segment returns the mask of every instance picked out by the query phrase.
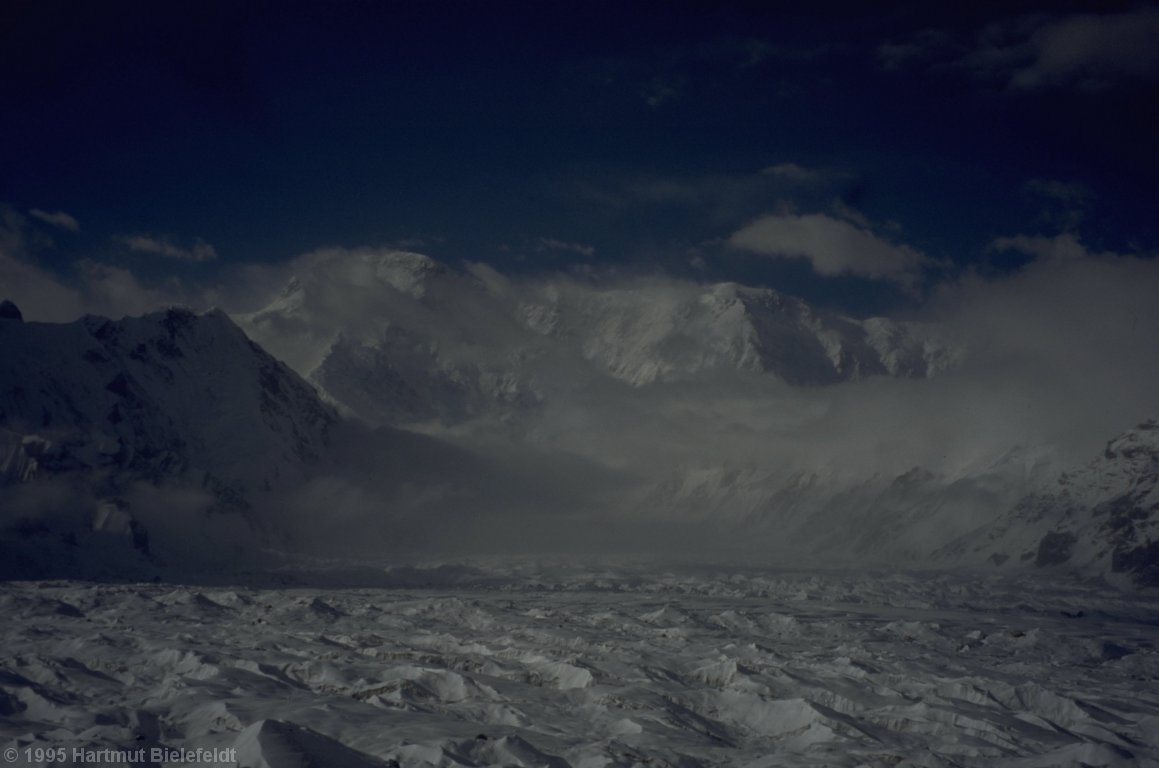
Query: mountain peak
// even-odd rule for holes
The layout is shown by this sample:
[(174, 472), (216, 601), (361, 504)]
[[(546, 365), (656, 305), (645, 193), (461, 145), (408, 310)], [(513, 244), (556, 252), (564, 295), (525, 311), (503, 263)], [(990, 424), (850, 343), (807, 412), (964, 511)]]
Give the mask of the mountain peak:
[[(512, 416), (511, 408), (551, 398), (544, 384), (574, 380), (578, 370), (591, 382), (607, 377), (637, 387), (689, 379), (711, 373), (764, 374), (798, 386), (824, 385), (877, 375), (925, 377), (941, 371), (953, 357), (929, 329), (886, 320), (858, 321), (813, 308), (804, 301), (771, 288), (730, 282), (702, 283), (669, 279), (630, 281), (608, 284), (549, 277), (506, 279), (490, 268), (458, 270), (417, 252), (367, 248), (356, 250), (331, 249), (306, 256), (279, 299), (239, 321), (251, 336), (319, 385), (332, 399), (375, 423), (409, 424), (417, 413), (478, 414), (481, 402), (493, 399), (496, 413)], [(391, 418), (390, 411), (400, 402), (413, 403)]]
[(353, 287), (362, 288), (376, 288), (384, 285), (416, 298), (420, 298), (425, 294), (428, 281), (434, 277), (447, 274), (449, 269), (425, 254), (402, 250), (365, 248), (355, 250), (333, 249), (315, 253), (302, 278), (312, 283), (327, 282), (336, 278)]
[(291, 476), (294, 466), (316, 454), (336, 416), (318, 400), (313, 388), (255, 344), (218, 308), (199, 314), (185, 307), (172, 307), (145, 315), (114, 320), (89, 315), (74, 323), (28, 323), (0, 337), (0, 387), (0, 426), (20, 434), (43, 433), (71, 444), (70, 466), (97, 471), (113, 470), (152, 480), (197, 469), (221, 479), (223, 487), (250, 488)]
[(1127, 459), (1133, 459), (1141, 455), (1159, 455), (1159, 422), (1155, 419), (1149, 419), (1111, 440), (1107, 443), (1104, 453), (1104, 459), (1115, 459), (1121, 457)]

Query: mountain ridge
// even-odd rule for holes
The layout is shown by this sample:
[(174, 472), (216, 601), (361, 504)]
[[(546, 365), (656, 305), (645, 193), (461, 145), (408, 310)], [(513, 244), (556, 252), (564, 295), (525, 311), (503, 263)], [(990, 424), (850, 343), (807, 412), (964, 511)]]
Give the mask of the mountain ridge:
[(104, 548), (109, 562), (88, 564), (98, 568), (146, 567), (130, 549), (111, 545), (118, 539), (147, 556), (145, 518), (164, 526), (187, 526), (187, 532), (173, 535), (174, 543), (217, 520), (236, 519), (241, 530), (261, 524), (249, 513), (258, 497), (290, 488), (326, 453), (339, 416), (319, 399), (312, 386), (257, 345), (220, 309), (198, 314), (183, 308), (171, 309), (116, 321), (89, 315), (71, 323), (24, 322), (11, 314), (0, 322), (0, 490), (5, 502), (0, 510), (5, 534), (16, 534), (10, 566), (18, 560), (34, 570), (85, 558)]
[[(705, 285), (671, 280), (636, 280), (632, 285), (600, 286), (569, 278), (514, 280), (478, 264), (459, 271), (421, 255), (401, 250), (322, 251), (303, 260), (278, 297), (265, 307), (237, 319), (253, 338), (286, 360), (336, 402), (373, 424), (406, 425), (433, 419), (449, 426), (482, 416), (511, 420), (558, 396), (559, 390), (601, 379), (638, 388), (712, 374), (765, 376), (795, 386), (817, 386), (880, 376), (928, 378), (956, 365), (965, 353), (933, 325), (876, 318), (857, 320), (813, 309), (805, 302), (773, 290), (726, 283)], [(396, 411), (381, 405), (393, 395), (400, 404)]]
[[(832, 330), (804, 303), (767, 290), (722, 283), (705, 291), (683, 286), (654, 307), (640, 299), (645, 288), (597, 291), (558, 284), (517, 291), (499, 275), (452, 273), (426, 257), (404, 258), (389, 269), (372, 253), (358, 268), (365, 290), (346, 303), (351, 317), (387, 303), (391, 313), (368, 316), (365, 326), (322, 328), (319, 339), (335, 332), (323, 357), (325, 375), (339, 377), (340, 353), (350, 353), (351, 375), (374, 374), (362, 410), (381, 402), (380, 423), (409, 408), (410, 415), (495, 418), (487, 404), (504, 390), (516, 405), (498, 419), (525, 417), (535, 430), (483, 451), (440, 438), (344, 418), (312, 385), (254, 341), (225, 312), (175, 308), (117, 321), (91, 316), (65, 324), (26, 323), (10, 301), (0, 306), (0, 492), (6, 494), (5, 531), (21, 540), (57, 532), (65, 545), (76, 547), (76, 530), (113, 535), (148, 558), (151, 539), (136, 504), (196, 508), (196, 527), (212, 512), (235, 512), (242, 522), (257, 500), (271, 510), (290, 506), (286, 529), (307, 543), (335, 520), (351, 529), (325, 532), (336, 545), (376, 537), (420, 541), (432, 531), (466, 531), (493, 542), (534, 527), (545, 542), (564, 525), (581, 532), (597, 519), (647, 538), (652, 523), (676, 531), (724, 544), (737, 533), (769, 553), (944, 566), (1054, 568), (1159, 587), (1159, 422), (1149, 420), (1109, 441), (1099, 458), (1044, 485), (1052, 460), (1047, 446), (1025, 446), (948, 473), (917, 466), (898, 474), (844, 475), (837, 464), (814, 471), (752, 459), (654, 446), (658, 454), (638, 464), (573, 449), (584, 441), (558, 442), (577, 427), (598, 434), (608, 419), (630, 418), (662, 386), (673, 400), (645, 418), (678, 418), (706, 392), (699, 385), (682, 392), (669, 374), (704, 375), (716, 365), (749, 378), (764, 374), (760, 339), (802, 340), (794, 331), (812, 322), (811, 351), (853, 375), (866, 360), (885, 366), (885, 356), (843, 358), (848, 337), (826, 349), (823, 334)], [(304, 281), (292, 280), (270, 322), (309, 324), (312, 310)], [(536, 425), (534, 411), (569, 388), (584, 395), (552, 425)], [(931, 345), (919, 329), (909, 338), (923, 347), (910, 365), (945, 365), (948, 348)], [(426, 329), (420, 325), (464, 285), (471, 300)], [(784, 323), (761, 336), (750, 321), (750, 305), (788, 312), (769, 316)], [(45, 527), (37, 509), (72, 509), (72, 526)], [(910, 328), (862, 321), (860, 343)], [(689, 348), (664, 346), (691, 329), (705, 332)], [(897, 356), (914, 352), (902, 343), (882, 347)]]
[(1056, 568), (1109, 578), (1127, 578), (1142, 586), (1159, 587), (1159, 420), (1151, 418), (1109, 440), (1101, 454), (1082, 466), (1058, 476), (1055, 486), (1027, 495), (991, 525), (947, 546), (942, 553), (953, 558), (986, 562), (998, 568), (1033, 565), (1038, 568)]

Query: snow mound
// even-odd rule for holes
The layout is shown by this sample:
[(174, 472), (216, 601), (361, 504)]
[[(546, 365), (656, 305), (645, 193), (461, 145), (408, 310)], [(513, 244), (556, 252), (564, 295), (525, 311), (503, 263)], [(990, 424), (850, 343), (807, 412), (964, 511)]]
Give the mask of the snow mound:
[(350, 748), (340, 742), (297, 724), (276, 720), (260, 720), (239, 733), (236, 743), (238, 768), (386, 768), (391, 764)]

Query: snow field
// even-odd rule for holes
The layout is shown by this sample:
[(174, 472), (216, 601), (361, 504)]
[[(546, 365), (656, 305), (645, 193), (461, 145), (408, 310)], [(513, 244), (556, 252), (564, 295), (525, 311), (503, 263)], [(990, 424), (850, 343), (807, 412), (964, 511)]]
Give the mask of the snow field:
[[(1159, 596), (1118, 594), (1101, 587), (1004, 578), (914, 574), (775, 573), (740, 569), (547, 566), (522, 562), (454, 569), (455, 585), (439, 584), (441, 569), (407, 569), (407, 587), (392, 586), (389, 570), (378, 588), (271, 588), (21, 581), (0, 585), (4, 657), (0, 665), (0, 743), (23, 750), (27, 746), (129, 749), (144, 746), (235, 748), (242, 766), (577, 766), (976, 766), (1159, 765)], [(431, 574), (428, 586), (413, 586), (415, 572)]]

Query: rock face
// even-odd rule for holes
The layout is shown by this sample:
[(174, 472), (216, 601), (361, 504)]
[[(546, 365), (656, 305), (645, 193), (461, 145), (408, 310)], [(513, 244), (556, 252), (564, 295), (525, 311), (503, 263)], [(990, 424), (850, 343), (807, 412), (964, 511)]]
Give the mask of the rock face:
[(1151, 419), (1108, 442), (1104, 452), (1086, 466), (1060, 476), (1054, 489), (1026, 496), (992, 527), (957, 543), (953, 549), (960, 556), (987, 561), (1001, 568), (1020, 564), (1041, 567), (1060, 567), (1098, 576), (1127, 577), (1140, 586), (1159, 586), (1159, 422)]
[(407, 424), (432, 420), (451, 425), (476, 418), (516, 419), (573, 387), (614, 386), (639, 388), (709, 375), (759, 375), (800, 386), (824, 385), (876, 376), (928, 377), (953, 364), (961, 353), (932, 327), (880, 319), (857, 320), (815, 310), (804, 302), (771, 290), (728, 283), (706, 285), (670, 280), (643, 281), (616, 287), (598, 286), (568, 278), (510, 280), (483, 266), (457, 271), (417, 253), (367, 250), (322, 252), (303, 262), (278, 299), (262, 310), (238, 319), (247, 332), (339, 403), (373, 424)]

